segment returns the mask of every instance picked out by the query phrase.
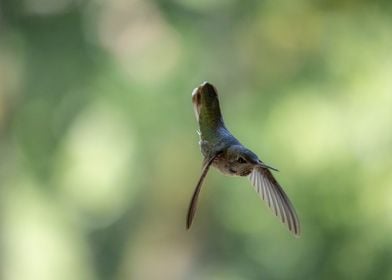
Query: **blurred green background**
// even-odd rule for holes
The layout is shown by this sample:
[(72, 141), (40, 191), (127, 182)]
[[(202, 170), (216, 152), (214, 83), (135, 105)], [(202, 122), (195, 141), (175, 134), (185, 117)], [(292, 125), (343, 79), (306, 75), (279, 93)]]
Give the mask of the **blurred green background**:
[[(1, 220), (0, 271), (3, 280), (183, 279), (392, 279), (392, 3), (388, 1), (290, 1), (193, 0), (189, 1), (115, 0), (107, 1), (67, 0), (1, 0), (0, 5), (0, 198)], [(302, 223), (302, 237), (296, 240), (266, 208), (245, 178), (227, 178), (212, 169), (201, 195), (199, 211), (191, 231), (185, 231), (185, 216), (189, 199), (200, 174), (201, 158), (191, 100), (191, 90), (205, 80), (212, 82), (220, 92), (222, 108), (228, 128), (263, 160), (281, 170), (276, 175), (295, 205)]]

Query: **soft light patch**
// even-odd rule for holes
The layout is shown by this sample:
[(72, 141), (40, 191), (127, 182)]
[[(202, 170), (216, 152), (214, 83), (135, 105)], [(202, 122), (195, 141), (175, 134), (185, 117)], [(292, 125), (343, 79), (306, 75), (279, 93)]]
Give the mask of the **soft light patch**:
[(71, 129), (65, 142), (64, 151), (65, 160), (62, 165), (62, 171), (60, 176), (61, 188), (71, 204), (75, 204), (81, 212), (87, 214), (90, 218), (95, 217), (90, 221), (97, 225), (108, 223), (120, 214), (129, 203), (131, 188), (127, 185), (127, 180), (132, 172), (131, 159), (133, 148), (133, 142), (129, 125), (126, 120), (109, 106), (99, 104), (92, 107), (80, 116)]
[(2, 225), (0, 229), (2, 262), (1, 279), (8, 280), (50, 280), (54, 279), (63, 280), (71, 279), (80, 280), (94, 279), (92, 267), (89, 261), (89, 252), (82, 239), (80, 234), (66, 218), (64, 209), (53, 198), (46, 194), (40, 186), (29, 178), (18, 178), (16, 182), (7, 182), (8, 190), (2, 193), (1, 202)]

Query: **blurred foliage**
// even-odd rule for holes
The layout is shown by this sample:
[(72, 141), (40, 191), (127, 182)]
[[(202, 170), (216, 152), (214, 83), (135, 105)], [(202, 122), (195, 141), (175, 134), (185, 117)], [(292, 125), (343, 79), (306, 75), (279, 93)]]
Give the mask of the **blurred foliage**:
[[(0, 5), (0, 138), (1, 280), (54, 279), (392, 279), (392, 215), (392, 68), (392, 6), (390, 1), (284, 1), (196, 0), (188, 1), (114, 0), (108, 1), (66, 0), (1, 0)], [(277, 176), (291, 198), (301, 218), (303, 233), (300, 239), (293, 238), (268, 211), (244, 178), (229, 178), (211, 171), (201, 196), (198, 215), (191, 231), (185, 232), (185, 214), (190, 197), (200, 172), (201, 158), (190, 96), (192, 89), (205, 80), (214, 83), (220, 91), (222, 107), (228, 127), (266, 162), (281, 169)]]

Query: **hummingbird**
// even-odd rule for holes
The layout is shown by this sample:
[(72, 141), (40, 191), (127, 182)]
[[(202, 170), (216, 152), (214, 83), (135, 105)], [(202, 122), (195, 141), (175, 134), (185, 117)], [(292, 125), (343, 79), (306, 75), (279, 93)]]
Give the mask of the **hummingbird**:
[(257, 155), (243, 145), (229, 132), (224, 123), (220, 107), (217, 89), (210, 82), (205, 82), (193, 90), (192, 95), (192, 101), (195, 114), (199, 127), (198, 133), (200, 139), (199, 144), (201, 152), (204, 158), (202, 165), (202, 171), (193, 193), (189, 206), (186, 221), (186, 227), (188, 230), (191, 226), (196, 212), (199, 194), (205, 178), (211, 165), (216, 168), (225, 175), (234, 176), (247, 176), (260, 197), (266, 202), (268, 206), (273, 212), (287, 227), (295, 236), (300, 236), (300, 223), (298, 217), (292, 204), (282, 188), (273, 175), (271, 171), (279, 171), (268, 165), (259, 159)]

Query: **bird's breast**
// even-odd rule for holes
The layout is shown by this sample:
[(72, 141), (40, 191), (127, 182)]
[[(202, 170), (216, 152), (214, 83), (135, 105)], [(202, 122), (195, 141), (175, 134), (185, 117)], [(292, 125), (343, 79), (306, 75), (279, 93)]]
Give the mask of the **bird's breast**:
[(218, 157), (213, 161), (212, 165), (225, 175), (234, 176), (238, 176), (236, 170), (234, 170), (226, 160)]
[(225, 175), (232, 176), (246, 176), (250, 174), (252, 170), (251, 168), (239, 168), (228, 160), (223, 156), (219, 156), (213, 161), (212, 165)]

